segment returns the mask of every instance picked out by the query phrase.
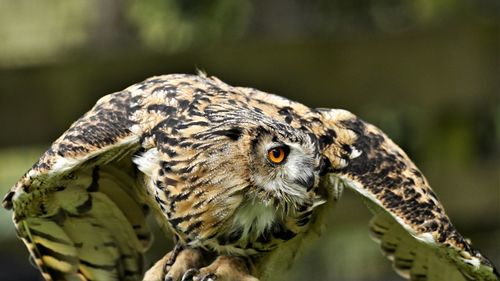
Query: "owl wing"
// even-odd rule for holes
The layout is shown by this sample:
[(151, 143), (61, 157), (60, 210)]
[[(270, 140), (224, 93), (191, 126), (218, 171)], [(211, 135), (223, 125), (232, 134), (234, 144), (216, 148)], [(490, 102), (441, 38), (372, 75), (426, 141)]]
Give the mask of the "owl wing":
[(109, 95), (101, 99), (91, 110), (78, 120), (59, 138), (52, 145), (32, 168), (20, 179), (5, 197), (3, 201), (4, 207), (14, 211), (13, 217), (19, 235), (29, 250), (32, 258), (46, 280), (139, 280), (143, 273), (143, 253), (148, 246), (151, 238), (150, 232), (145, 222), (145, 204), (144, 197), (136, 186), (136, 170), (132, 163), (132, 154), (139, 148), (139, 137), (133, 134), (130, 129), (134, 124), (129, 115), (132, 94), (128, 90)]
[(341, 110), (319, 109), (323, 128), (312, 125), (312, 130), (318, 135), (323, 153), (331, 162), (330, 173), (341, 179), (345, 185), (360, 196), (375, 215), (370, 224), (372, 237), (379, 242), (383, 252), (393, 263), (394, 269), (402, 276), (409, 280), (499, 280), (499, 275), (492, 263), (471, 246), (452, 225), (441, 204), (425, 178), (405, 153), (382, 132), (375, 127), (362, 121), (347, 111)]

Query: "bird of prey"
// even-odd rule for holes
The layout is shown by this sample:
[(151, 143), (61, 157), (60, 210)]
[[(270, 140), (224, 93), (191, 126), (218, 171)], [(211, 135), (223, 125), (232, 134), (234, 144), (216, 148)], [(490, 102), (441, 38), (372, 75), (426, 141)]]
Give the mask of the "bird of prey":
[(143, 256), (151, 241), (151, 234), (145, 220), (148, 212), (152, 212), (165, 230), (165, 236), (172, 236), (177, 244), (166, 260), (162, 280), (269, 280), (290, 266), (300, 248), (318, 233), (324, 217), (346, 188), (358, 194), (375, 215), (370, 224), (371, 233), (400, 276), (410, 280), (499, 280), (498, 274), (491, 262), (483, 256), (455, 229), (425, 178), (405, 153), (380, 130), (342, 109), (311, 108), (285, 98), (250, 88), (230, 86), (216, 78), (203, 75), (172, 74), (154, 77), (102, 98), (55, 142), (5, 196), (2, 206), (13, 211), (13, 222), (45, 280), (141, 280), (145, 271)]

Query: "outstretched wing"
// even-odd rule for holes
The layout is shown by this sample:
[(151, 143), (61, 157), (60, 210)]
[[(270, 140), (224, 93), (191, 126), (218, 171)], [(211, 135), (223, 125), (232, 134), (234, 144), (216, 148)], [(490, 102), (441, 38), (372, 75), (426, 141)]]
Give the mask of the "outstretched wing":
[(404, 152), (377, 128), (362, 121), (347, 111), (341, 110), (319, 109), (323, 128), (313, 124), (312, 128), (319, 137), (324, 154), (331, 162), (331, 172), (342, 180), (345, 185), (360, 195), (375, 215), (370, 225), (372, 237), (379, 242), (384, 253), (391, 260), (396, 271), (402, 276), (410, 280), (499, 280), (499, 276), (492, 263), (471, 246), (454, 227), (445, 213), (443, 207), (430, 187), (425, 178)]
[(27, 246), (34, 261), (46, 280), (139, 280), (143, 273), (143, 253), (149, 244), (151, 236), (145, 221), (145, 202), (137, 187), (136, 170), (132, 163), (131, 154), (139, 148), (139, 137), (130, 131), (134, 123), (130, 117), (130, 110), (132, 95), (128, 90), (109, 95), (99, 100), (94, 108), (77, 121), (57, 140), (51, 146), (40, 159), (19, 181), (5, 197), (3, 203), (4, 207), (14, 211), (14, 219), (19, 235)]

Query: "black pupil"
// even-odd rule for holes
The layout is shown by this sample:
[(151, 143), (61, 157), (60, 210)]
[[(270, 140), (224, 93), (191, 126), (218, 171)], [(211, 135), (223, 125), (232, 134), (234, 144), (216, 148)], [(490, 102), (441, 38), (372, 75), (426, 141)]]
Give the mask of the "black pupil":
[(273, 157), (278, 158), (280, 158), (281, 154), (281, 150), (277, 148), (276, 148), (272, 150)]

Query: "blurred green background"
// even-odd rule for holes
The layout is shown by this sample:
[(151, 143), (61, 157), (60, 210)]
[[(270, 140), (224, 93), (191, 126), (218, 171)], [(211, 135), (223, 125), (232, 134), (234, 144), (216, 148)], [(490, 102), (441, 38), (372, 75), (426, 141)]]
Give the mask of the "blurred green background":
[[(500, 3), (496, 0), (316, 0), (305, 1), (285, 0), (153, 0), (149, 1), (89, 0), (0, 0), (0, 157), (0, 192), (4, 194), (30, 166), (50, 143), (101, 96), (124, 88), (149, 76), (176, 72), (191, 73), (200, 68), (232, 85), (249, 86), (276, 93), (314, 107), (344, 108), (379, 126), (404, 148), (428, 178), (458, 229), (498, 266), (500, 262), (500, 20)], [(400, 280), (367, 234), (367, 225), (370, 215), (358, 198), (347, 192), (331, 216), (322, 238), (298, 262), (289, 274), (289, 280)], [(28, 263), (27, 252), (15, 235), (9, 212), (0, 210), (0, 280), (39, 280), (38, 274)], [(150, 263), (170, 246), (159, 232), (149, 258)]]

